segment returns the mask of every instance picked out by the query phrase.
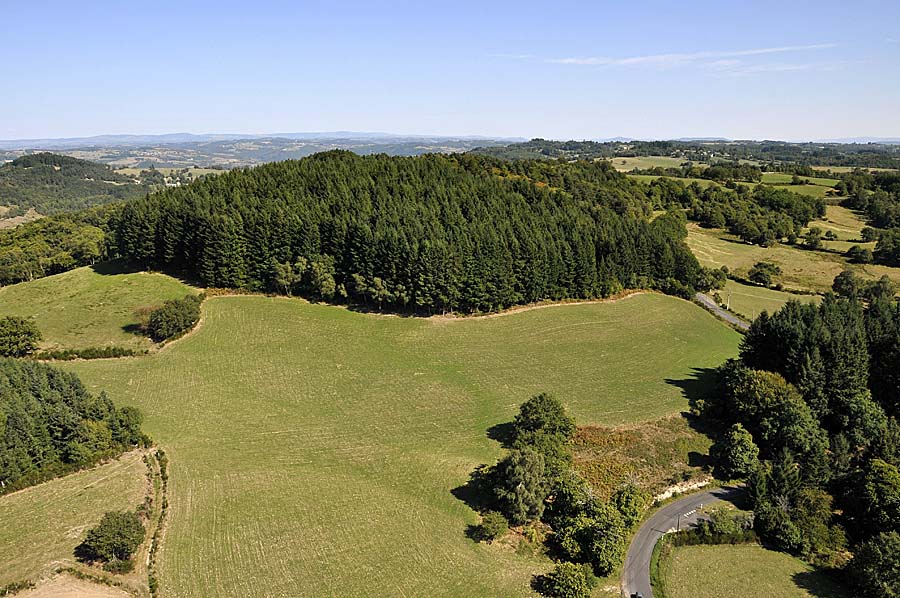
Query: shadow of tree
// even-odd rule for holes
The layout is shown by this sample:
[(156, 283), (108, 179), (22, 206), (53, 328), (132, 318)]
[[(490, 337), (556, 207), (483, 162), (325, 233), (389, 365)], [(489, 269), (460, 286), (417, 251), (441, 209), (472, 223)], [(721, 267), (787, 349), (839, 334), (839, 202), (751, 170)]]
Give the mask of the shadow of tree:
[(793, 574), (792, 579), (796, 586), (804, 590), (811, 596), (819, 598), (845, 598), (850, 595), (844, 590), (834, 575), (821, 570), (813, 570)]
[(490, 427), (487, 431), (487, 437), (490, 439), (500, 443), (503, 448), (511, 449), (514, 438), (515, 427), (513, 422), (503, 422)]
[[(710, 398), (714, 397), (719, 390), (719, 380), (716, 368), (692, 368), (689, 378), (679, 379), (666, 378), (665, 383), (678, 387), (683, 395), (687, 400), (692, 409), (697, 408)], [(717, 431), (711, 428), (704, 422), (699, 419), (690, 412), (684, 412), (684, 416), (693, 429), (708, 436), (715, 436)]]
[(476, 511), (483, 512), (490, 509), (494, 506), (492, 493), (490, 492), (491, 486), (489, 479), (490, 466), (483, 464), (476, 468), (470, 475), (466, 483), (451, 490), (451, 494), (471, 508)]

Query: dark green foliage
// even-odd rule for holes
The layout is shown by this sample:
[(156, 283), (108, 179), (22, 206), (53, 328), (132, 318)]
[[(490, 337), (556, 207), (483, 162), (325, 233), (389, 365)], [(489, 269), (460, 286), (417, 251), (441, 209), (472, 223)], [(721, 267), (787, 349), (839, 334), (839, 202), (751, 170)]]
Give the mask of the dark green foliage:
[(569, 562), (562, 562), (556, 564), (549, 573), (538, 578), (535, 585), (542, 595), (554, 598), (589, 598), (592, 589), (596, 583), (596, 578), (580, 566)]
[(108, 562), (129, 560), (144, 539), (145, 531), (140, 517), (135, 512), (107, 512), (97, 526), (88, 531), (83, 541), (76, 549), (76, 556), (85, 561), (104, 561)]
[(530, 448), (539, 452), (543, 455), (549, 467), (554, 470), (571, 462), (571, 456), (565, 447), (573, 438), (576, 428), (574, 419), (567, 415), (565, 408), (559, 400), (549, 394), (541, 393), (531, 398), (520, 406), (520, 411), (514, 419), (512, 444), (513, 448)]
[(748, 277), (750, 281), (760, 285), (768, 287), (772, 285), (776, 277), (780, 276), (782, 272), (780, 267), (773, 263), (767, 262), (758, 262), (749, 270)]
[(874, 260), (873, 252), (869, 248), (864, 248), (858, 245), (853, 245), (847, 251), (845, 255), (851, 263), (862, 264), (871, 264)]
[(107, 347), (89, 347), (76, 349), (49, 350), (40, 352), (35, 355), (35, 359), (46, 360), (68, 361), (78, 359), (93, 359), (116, 358), (139, 355), (139, 353), (132, 349), (114, 346)]
[(183, 298), (166, 301), (163, 305), (150, 313), (147, 328), (148, 335), (156, 342), (162, 342), (179, 336), (192, 329), (199, 320), (200, 316), (200, 306), (204, 297), (193, 295), (189, 295)]
[(751, 434), (739, 423), (735, 423), (724, 436), (717, 441), (712, 450), (716, 461), (716, 470), (719, 476), (725, 479), (731, 479), (744, 478), (750, 475), (757, 466), (759, 455), (759, 449), (754, 442)]
[(491, 542), (504, 535), (508, 529), (508, 523), (505, 517), (500, 513), (496, 511), (487, 511), (482, 516), (482, 520), (475, 531), (477, 540)]
[(24, 318), (9, 316), (0, 319), (0, 356), (7, 357), (23, 357), (35, 351), (42, 337), (40, 331), (33, 322)]
[(512, 451), (503, 459), (494, 466), (491, 476), (494, 483), (493, 490), (495, 498), (502, 512), (512, 524), (520, 525), (540, 518), (544, 510), (544, 501), (548, 494), (548, 489), (545, 470), (545, 461), (543, 455), (533, 450), (527, 448)]
[(134, 183), (131, 179), (115, 172), (105, 165), (61, 155), (48, 153), (39, 153), (23, 156), (0, 167), (0, 205), (16, 205), (21, 212), (34, 207), (40, 214), (51, 215), (139, 197), (147, 192), (147, 188)]
[(627, 529), (632, 529), (641, 521), (644, 511), (647, 506), (649, 497), (634, 484), (628, 484), (617, 490), (611, 499), (611, 503), (621, 515), (623, 523)]
[(104, 563), (103, 568), (106, 571), (117, 574), (124, 574), (133, 571), (134, 567), (134, 560), (127, 560), (113, 559)]
[(864, 475), (861, 495), (864, 511), (864, 520), (874, 534), (880, 531), (895, 531), (900, 532), (900, 472), (897, 467), (878, 459), (874, 459), (868, 466)]
[(32, 280), (94, 263), (102, 258), (105, 250), (103, 230), (87, 220), (94, 220), (85, 214), (61, 216), (41, 219), (12, 229), (0, 230), (0, 286)]
[(851, 562), (851, 570), (854, 575), (860, 593), (867, 598), (881, 598), (886, 597), (895, 598), (900, 596), (900, 535), (896, 532), (883, 532), (862, 543)]
[(116, 248), (123, 257), (155, 267), (185, 269), (208, 285), (296, 293), (332, 301), (349, 301), (415, 312), (486, 311), (548, 299), (604, 297), (627, 287), (650, 287), (689, 295), (704, 272), (684, 242), (685, 230), (676, 217), (650, 220), (651, 209), (643, 187), (603, 163), (502, 162), (474, 156), (364, 157), (337, 151), (228, 173), (127, 203), (115, 227)]
[(719, 510), (710, 514), (708, 518), (700, 519), (695, 526), (666, 536), (666, 541), (675, 546), (737, 544), (750, 543), (757, 540), (757, 536), (753, 528), (753, 517), (743, 513), (733, 513), (726, 510)]
[(876, 245), (873, 255), (875, 262), (891, 266), (900, 266), (900, 228), (895, 228), (885, 231), (881, 234)]
[(145, 441), (140, 429), (141, 413), (132, 407), (116, 408), (105, 394), (93, 395), (87, 391), (76, 376), (43, 364), (23, 360), (1, 359), (0, 364), (0, 493), (11, 491), (91, 463), (104, 456), (112, 456)]

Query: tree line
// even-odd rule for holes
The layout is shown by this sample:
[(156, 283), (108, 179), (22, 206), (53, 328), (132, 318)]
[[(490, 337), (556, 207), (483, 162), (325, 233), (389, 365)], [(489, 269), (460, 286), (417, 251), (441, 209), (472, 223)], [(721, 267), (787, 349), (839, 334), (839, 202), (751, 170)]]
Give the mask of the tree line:
[(683, 218), (674, 212), (650, 220), (651, 207), (640, 187), (603, 163), (549, 164), (536, 162), (510, 163), (476, 156), (362, 157), (342, 150), (235, 171), (126, 203), (110, 228), (117, 254), (145, 266), (185, 271), (211, 287), (235, 287), (308, 296), (330, 301), (347, 301), (418, 313), (441, 311), (488, 311), (548, 299), (606, 297), (624, 288), (643, 287), (689, 296), (695, 288), (708, 288), (709, 276), (686, 246)]
[(728, 362), (719, 369), (720, 390), (708, 398), (695, 403), (694, 409), (712, 429), (725, 430), (714, 447), (720, 474), (725, 478), (747, 477), (757, 532), (766, 543), (803, 557), (816, 564), (844, 572), (848, 579), (867, 596), (900, 591), (900, 584), (890, 571), (900, 559), (900, 426), (896, 420), (900, 413), (900, 310), (890, 291), (870, 294), (866, 303), (855, 296), (847, 298), (829, 294), (819, 306), (791, 301), (773, 315), (763, 314), (752, 324), (742, 343), (739, 359)]
[(102, 458), (116, 456), (131, 447), (149, 442), (140, 429), (142, 414), (133, 407), (116, 407), (105, 393), (91, 394), (76, 376), (45, 364), (28, 360), (0, 358), (0, 495), (91, 464)]

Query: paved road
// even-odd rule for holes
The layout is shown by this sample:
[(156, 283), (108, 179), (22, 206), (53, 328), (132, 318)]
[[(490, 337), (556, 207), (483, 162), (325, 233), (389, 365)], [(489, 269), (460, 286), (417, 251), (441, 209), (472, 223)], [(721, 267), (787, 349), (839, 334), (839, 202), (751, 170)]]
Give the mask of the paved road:
[(705, 294), (701, 293), (697, 293), (694, 298), (705, 306), (709, 310), (722, 319), (744, 330), (749, 329), (750, 324), (738, 318), (718, 305), (716, 303), (712, 298)]
[(633, 539), (626, 556), (622, 577), (623, 596), (629, 597), (636, 593), (641, 593), (644, 598), (652, 598), (652, 591), (650, 581), (650, 563), (653, 550), (658, 540), (669, 530), (674, 530), (680, 521), (681, 528), (695, 523), (699, 517), (698, 511), (701, 507), (722, 500), (732, 500), (744, 490), (738, 487), (724, 487), (687, 496), (669, 504), (660, 509), (640, 527)]

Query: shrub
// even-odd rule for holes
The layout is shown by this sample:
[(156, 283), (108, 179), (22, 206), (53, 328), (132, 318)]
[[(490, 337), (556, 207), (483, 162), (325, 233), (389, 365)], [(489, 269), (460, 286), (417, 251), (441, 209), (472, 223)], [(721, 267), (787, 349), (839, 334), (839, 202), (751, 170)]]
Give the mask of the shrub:
[(508, 523), (505, 517), (500, 513), (496, 511), (489, 511), (483, 514), (481, 523), (476, 529), (476, 536), (479, 541), (484, 541), (491, 542), (504, 535), (508, 529)]
[(548, 489), (545, 477), (545, 460), (541, 454), (531, 449), (513, 450), (509, 455), (495, 465), (491, 474), (494, 484), (493, 490), (496, 499), (503, 512), (513, 524), (522, 524), (541, 517), (544, 509), (544, 501), (548, 493)]
[(24, 318), (11, 316), (0, 319), (0, 356), (11, 357), (23, 357), (35, 351), (41, 338), (41, 333), (34, 323)]
[(144, 538), (145, 531), (139, 516), (133, 512), (107, 512), (97, 526), (88, 531), (84, 540), (76, 549), (76, 556), (85, 561), (124, 561), (130, 559)]
[(751, 435), (741, 424), (736, 423), (729, 430), (716, 444), (712, 450), (717, 461), (718, 474), (725, 479), (743, 478), (748, 476), (756, 467), (759, 456), (759, 450)]
[(596, 578), (581, 566), (567, 562), (557, 563), (552, 571), (538, 579), (535, 584), (537, 588), (543, 595), (555, 598), (586, 598), (590, 596), (592, 588), (596, 583)]
[(647, 495), (633, 484), (629, 484), (616, 491), (611, 500), (617, 511), (621, 514), (623, 522), (628, 529), (631, 529), (640, 522), (645, 507), (647, 503)]
[(117, 574), (123, 574), (131, 572), (134, 568), (134, 562), (131, 560), (112, 559), (103, 565), (103, 569), (109, 572)]
[(148, 334), (155, 342), (161, 342), (172, 339), (188, 331), (196, 324), (200, 317), (200, 306), (203, 296), (189, 295), (183, 298), (167, 301), (160, 307), (152, 311), (149, 316), (147, 327)]
[(749, 270), (748, 279), (752, 282), (766, 287), (771, 286), (775, 277), (780, 276), (782, 272), (780, 267), (773, 263), (767, 262), (758, 262)]

